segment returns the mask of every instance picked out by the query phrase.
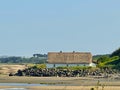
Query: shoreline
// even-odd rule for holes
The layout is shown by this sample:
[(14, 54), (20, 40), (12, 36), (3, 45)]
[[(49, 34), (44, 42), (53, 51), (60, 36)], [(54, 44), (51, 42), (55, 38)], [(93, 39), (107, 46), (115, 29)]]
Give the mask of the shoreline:
[(120, 84), (120, 79), (103, 78), (85, 77), (34, 77), (18, 76), (12, 76), (4, 75), (0, 75), (0, 83), (19, 83), (34, 84), (41, 84), (45, 85), (44, 84), (48, 86), (54, 85), (59, 86), (65, 85), (68, 86), (95, 86), (99, 80), (100, 84), (105, 84), (107, 86), (119, 86)]
[[(99, 80), (101, 85), (105, 85), (104, 88), (104, 90), (120, 90), (120, 80), (114, 80), (102, 78), (101, 80), (101, 78), (99, 79), (94, 78), (86, 77), (26, 77), (10, 76), (12, 77), (5, 75), (0, 75), (0, 83), (20, 83), (24, 84), (25, 83), (30, 85), (31, 83), (31, 85), (34, 84), (42, 84), (44, 85), (45, 83), (45, 86), (23, 86), (25, 85), (21, 86), (13, 86), (7, 85), (1, 86), (0, 84), (0, 89), (15, 88), (25, 88), (27, 90), (90, 90), (92, 88), (96, 88), (96, 87), (98, 80)], [(99, 90), (102, 90), (102, 86), (99, 86)]]
[[(27, 87), (23, 86), (25, 87), (17, 87), (17, 88), (28, 90), (90, 90), (91, 88), (95, 88), (96, 90), (96, 86), (85, 86), (87, 87), (81, 86), (33, 86)], [(120, 86), (106, 86), (105, 85), (104, 90), (120, 90)], [(0, 86), (0, 89), (6, 89), (10, 88), (13, 89), (11, 88), (16, 88), (16, 87), (10, 86)], [(99, 87), (99, 90), (102, 90), (102, 87)]]

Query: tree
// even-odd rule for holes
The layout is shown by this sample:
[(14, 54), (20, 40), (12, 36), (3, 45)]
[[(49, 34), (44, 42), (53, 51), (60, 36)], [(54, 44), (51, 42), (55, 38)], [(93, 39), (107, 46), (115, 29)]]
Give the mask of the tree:
[(101, 56), (99, 59), (98, 57), (97, 64), (102, 63), (109, 60), (109, 57), (107, 56)]
[(113, 52), (110, 56), (111, 57), (115, 56), (119, 56), (120, 58), (120, 48), (119, 48)]

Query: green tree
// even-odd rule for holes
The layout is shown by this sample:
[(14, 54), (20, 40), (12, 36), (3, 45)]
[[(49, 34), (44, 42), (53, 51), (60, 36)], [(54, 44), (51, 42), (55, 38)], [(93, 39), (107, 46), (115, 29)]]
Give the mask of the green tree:
[(120, 58), (120, 48), (119, 48), (113, 52), (110, 56), (111, 57), (115, 56), (119, 56)]
[(109, 61), (110, 58), (107, 56), (101, 56), (99, 59), (98, 57), (97, 64), (102, 63), (108, 61)]

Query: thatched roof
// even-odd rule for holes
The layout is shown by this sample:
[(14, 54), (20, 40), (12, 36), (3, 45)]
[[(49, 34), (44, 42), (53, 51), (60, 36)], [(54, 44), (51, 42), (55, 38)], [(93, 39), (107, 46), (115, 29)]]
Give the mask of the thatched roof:
[(92, 54), (89, 52), (49, 52), (48, 55), (48, 63), (55, 64), (88, 64), (92, 62)]

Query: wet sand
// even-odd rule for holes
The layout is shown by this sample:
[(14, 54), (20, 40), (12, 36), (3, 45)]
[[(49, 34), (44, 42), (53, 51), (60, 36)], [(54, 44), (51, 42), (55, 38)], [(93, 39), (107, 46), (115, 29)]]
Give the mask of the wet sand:
[[(44, 86), (40, 87), (31, 87), (28, 89), (33, 90), (90, 90), (91, 88), (95, 88), (95, 90), (96, 90), (96, 87), (94, 86), (51, 86), (45, 87), (47, 86)], [(106, 86), (105, 88), (104, 86), (104, 90), (120, 90), (120, 86)], [(99, 87), (99, 90), (102, 90), (102, 87)]]
[(23, 77), (15, 76), (11, 76), (11, 77), (7, 75), (0, 75), (0, 83), (21, 83), (36, 84), (45, 84), (47, 86), (52, 86), (50, 85), (55, 86), (53, 85), (62, 86), (95, 86), (99, 80), (100, 84), (103, 84), (107, 86), (120, 86), (120, 79), (118, 78), (119, 79), (115, 79), (107, 78), (109, 79), (105, 78), (99, 78), (83, 77), (27, 77), (21, 76)]
[[(6, 75), (0, 75), (0, 83), (20, 83), (35, 84), (40, 84), (40, 86), (10, 86), (6, 85), (4, 86), (0, 86), (0, 88), (26, 88), (28, 90), (90, 90), (90, 88), (96, 88), (98, 80), (99, 80), (100, 84), (99, 86), (99, 90), (102, 90), (102, 86), (100, 85), (105, 85), (104, 88), (104, 90), (120, 90), (120, 80), (118, 79), (111, 79), (101, 78), (97, 79), (99, 78), (82, 77), (24, 77), (12, 76), (10, 77)], [(42, 87), (41, 85), (42, 83)]]
[[(25, 87), (18, 87), (16, 88), (21, 88), (19, 89), (24, 88), (27, 90), (91, 90), (89, 89), (94, 88), (96, 90), (96, 86), (35, 86), (27, 87), (23, 86)], [(120, 86), (106, 86), (105, 85), (104, 90), (120, 90)], [(15, 88), (17, 87), (9, 86), (0, 86), (0, 89)], [(99, 86), (99, 90), (102, 90), (102, 87)]]

